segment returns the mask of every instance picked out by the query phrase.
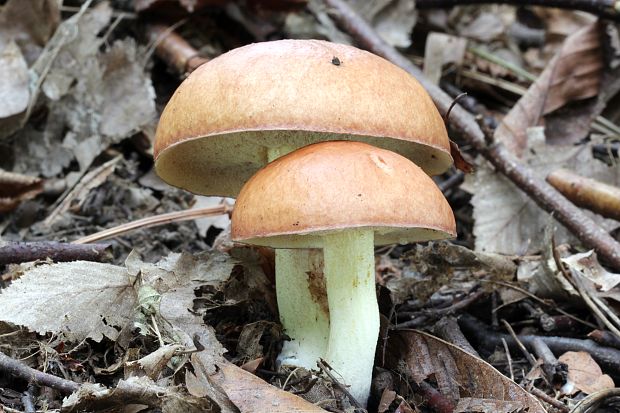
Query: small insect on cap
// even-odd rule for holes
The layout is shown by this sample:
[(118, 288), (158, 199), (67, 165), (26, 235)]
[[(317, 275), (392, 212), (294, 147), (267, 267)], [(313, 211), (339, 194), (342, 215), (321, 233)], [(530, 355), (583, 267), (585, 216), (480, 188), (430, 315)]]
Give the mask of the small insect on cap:
[(384, 59), (350, 46), (315, 40), (281, 40), (254, 44), (230, 51), (199, 67), (178, 88), (163, 111), (157, 130), (154, 152), (157, 172), (168, 183), (201, 194), (236, 196), (243, 184), (260, 168), (267, 163), (269, 150), (285, 147), (291, 150), (313, 143), (330, 140), (349, 140), (362, 141), (397, 152), (415, 162), (428, 174), (443, 173), (452, 163), (446, 128), (434, 104), (422, 86), (406, 72)]

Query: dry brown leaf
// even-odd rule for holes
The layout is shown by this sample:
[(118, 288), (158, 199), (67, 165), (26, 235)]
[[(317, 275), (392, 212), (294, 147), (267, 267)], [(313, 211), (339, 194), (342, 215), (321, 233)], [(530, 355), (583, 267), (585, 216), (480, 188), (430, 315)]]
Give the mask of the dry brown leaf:
[(561, 355), (558, 360), (568, 365), (568, 379), (567, 383), (561, 390), (566, 394), (575, 394), (578, 390), (588, 394), (607, 389), (614, 388), (614, 383), (610, 376), (603, 374), (599, 366), (589, 353), (581, 351), (579, 352), (567, 352)]
[(387, 364), (389, 368), (394, 368), (410, 379), (418, 383), (426, 380), (436, 382), (439, 392), (445, 397), (457, 405), (455, 412), (475, 411), (480, 412), (505, 413), (524, 410), (533, 413), (545, 413), (544, 408), (532, 395), (484, 361), (451, 344), (422, 332), (410, 330), (392, 332), (389, 337)]
[(555, 57), (550, 61), (546, 68), (536, 81), (505, 117), (495, 132), (495, 139), (503, 143), (514, 153), (519, 157), (523, 155), (527, 144), (526, 129), (540, 124), (543, 116), (571, 102), (595, 96), (598, 92), (604, 65), (603, 61), (599, 34), (600, 28), (599, 23), (592, 23), (567, 38)]
[(34, 197), (43, 191), (42, 180), (38, 178), (10, 172), (0, 169), (0, 213), (8, 212), (14, 209), (23, 201)]
[(281, 413), (300, 412), (309, 413), (326, 411), (299, 397), (277, 388), (248, 372), (230, 363), (225, 362), (217, 364), (218, 372), (210, 376), (210, 380), (222, 388), (241, 413)]

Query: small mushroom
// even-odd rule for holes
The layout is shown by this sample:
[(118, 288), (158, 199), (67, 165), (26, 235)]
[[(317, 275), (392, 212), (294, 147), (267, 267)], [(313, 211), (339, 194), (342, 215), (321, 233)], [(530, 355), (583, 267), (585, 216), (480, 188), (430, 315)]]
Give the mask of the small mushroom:
[[(379, 330), (379, 314), (375, 290), (374, 246), (395, 243), (406, 243), (455, 237), (455, 220), (450, 206), (434, 182), (416, 165), (401, 155), (360, 142), (335, 141), (313, 144), (290, 153), (274, 161), (255, 174), (242, 188), (232, 215), (232, 238), (237, 241), (276, 248), (323, 248), (324, 270), (329, 311), (329, 334), (324, 357), (350, 387), (351, 394), (360, 402), (365, 404), (369, 393), (376, 346)], [(298, 293), (295, 289), (282, 292), (294, 301)], [(312, 323), (303, 316), (302, 307), (299, 322)]]
[[(443, 173), (452, 163), (449, 140), (442, 118), (424, 88), (408, 73), (384, 59), (351, 46), (316, 40), (281, 40), (253, 44), (232, 50), (200, 66), (178, 88), (163, 111), (157, 130), (154, 151), (156, 171), (165, 182), (199, 194), (235, 197), (244, 183), (262, 166), (284, 154), (312, 143), (337, 140), (361, 141), (396, 152), (412, 160), (429, 174)], [(328, 306), (320, 296), (324, 290), (321, 252), (301, 249), (281, 249), (276, 252), (276, 273), (277, 295), (281, 321), (285, 331), (293, 340), (286, 342), (279, 359), (282, 364), (314, 367), (318, 357), (323, 357), (329, 331)], [(284, 292), (292, 289), (299, 291), (293, 300)]]

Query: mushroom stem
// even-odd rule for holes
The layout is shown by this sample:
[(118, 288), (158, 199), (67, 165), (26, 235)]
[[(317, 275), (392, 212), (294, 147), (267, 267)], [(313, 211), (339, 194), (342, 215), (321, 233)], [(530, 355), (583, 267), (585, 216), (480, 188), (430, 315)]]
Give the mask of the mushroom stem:
[(366, 405), (370, 390), (375, 352), (380, 326), (378, 306), (375, 289), (374, 240), (374, 233), (372, 229), (354, 229), (334, 233), (324, 236), (324, 265), (330, 317), (330, 331), (325, 359), (334, 370), (341, 376), (344, 383), (350, 386), (349, 391), (361, 404)]
[[(325, 356), (329, 331), (329, 315), (323, 273), (322, 250), (297, 249), (275, 249), (276, 267), (276, 293), (281, 323), (285, 332), (291, 340), (284, 342), (282, 350), (277, 359), (278, 365), (287, 366), (303, 367), (309, 369), (314, 369), (319, 358)], [(267, 148), (267, 159), (268, 163), (292, 151), (294, 147), (284, 146)]]
[(276, 292), (281, 321), (286, 334), (292, 339), (285, 342), (277, 360), (279, 365), (302, 367), (309, 369), (314, 369), (319, 358), (325, 357), (329, 332), (329, 313), (323, 274), (323, 254), (321, 250), (313, 249), (276, 249)]

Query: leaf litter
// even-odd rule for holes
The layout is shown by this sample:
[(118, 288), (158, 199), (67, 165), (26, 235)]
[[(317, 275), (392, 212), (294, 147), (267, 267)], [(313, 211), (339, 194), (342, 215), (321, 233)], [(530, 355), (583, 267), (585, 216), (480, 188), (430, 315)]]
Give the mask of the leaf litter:
[[(271, 253), (232, 246), (225, 217), (143, 230), (113, 240), (114, 264), (40, 262), (15, 266), (1, 276), (0, 297), (0, 344), (35, 368), (85, 384), (67, 400), (49, 398), (50, 407), (65, 411), (114, 409), (135, 402), (156, 411), (272, 412), (346, 410), (346, 400), (316, 372), (279, 373), (274, 362), (284, 336), (277, 320)], [(11, 73), (0, 80), (0, 92), (12, 97), (0, 107), (0, 136), (3, 155), (0, 165), (8, 174), (2, 185), (11, 213), (0, 225), (0, 233), (13, 239), (69, 239), (137, 218), (219, 201), (197, 198), (154, 181), (150, 148), (156, 117), (178, 82), (149, 52), (135, 28), (133, 10), (119, 2), (94, 2), (81, 10), (63, 8), (62, 21), (57, 1), (38, 1), (29, 11), (10, 0), (0, 10), (0, 61), (11, 65)], [(413, 1), (388, 0), (371, 4), (349, 1), (384, 38), (418, 63), (424, 61), (436, 83), (471, 88), (480, 112), (501, 120), (496, 139), (512, 147), (540, 177), (559, 166), (617, 185), (620, 180), (607, 125), (591, 135), (590, 124), (604, 111), (620, 86), (613, 81), (614, 59), (603, 59), (601, 33), (613, 34), (613, 28), (574, 12), (511, 6), (461, 6), (448, 10), (416, 10)], [(525, 332), (537, 329), (542, 334), (585, 336), (595, 318), (573, 303), (580, 297), (556, 266), (548, 230), (569, 273), (582, 280), (592, 299), (620, 301), (617, 274), (601, 265), (593, 254), (579, 252), (577, 241), (561, 228), (554, 231), (547, 216), (511, 184), (480, 163), (475, 175), (445, 191), (458, 216), (460, 245), (439, 242), (423, 246), (395, 246), (378, 251), (377, 274), (381, 311), (393, 324), (408, 323), (427, 330), (436, 321), (459, 313), (473, 314), (491, 324), (503, 317)], [(520, 358), (521, 353), (499, 347), (492, 353), (480, 353), (490, 364), (426, 333), (392, 330), (381, 336), (370, 407), (383, 412), (426, 412), (433, 397), (450, 403), (454, 411), (545, 411), (528, 390), (539, 389), (558, 395)], [(319, 1), (279, 1), (263, 8), (243, 2), (222, 6), (200, 2), (141, 2), (150, 12), (141, 16), (147, 24), (161, 9), (188, 18), (177, 30), (193, 44), (211, 53), (253, 41), (281, 36), (326, 38), (351, 43), (351, 37), (330, 20), (330, 11)], [(563, 402), (609, 385), (617, 373), (584, 358), (571, 370), (597, 373), (584, 378), (571, 375), (574, 396), (563, 395)], [(535, 82), (472, 52), (472, 46), (535, 73), (544, 68)], [(591, 154), (606, 144), (611, 155), (603, 164)], [(549, 283), (537, 290), (534, 274), (544, 273)], [(617, 222), (594, 218), (609, 231), (617, 230)], [(419, 33), (430, 33), (430, 46), (426, 52)], [(223, 15), (236, 29), (235, 36), (219, 20)], [(532, 296), (532, 292), (556, 298), (556, 302)], [(526, 95), (514, 106), (516, 90)], [(506, 378), (512, 374), (523, 387)], [(454, 57), (446, 45), (454, 45)], [(388, 357), (391, 369), (381, 361)]]

